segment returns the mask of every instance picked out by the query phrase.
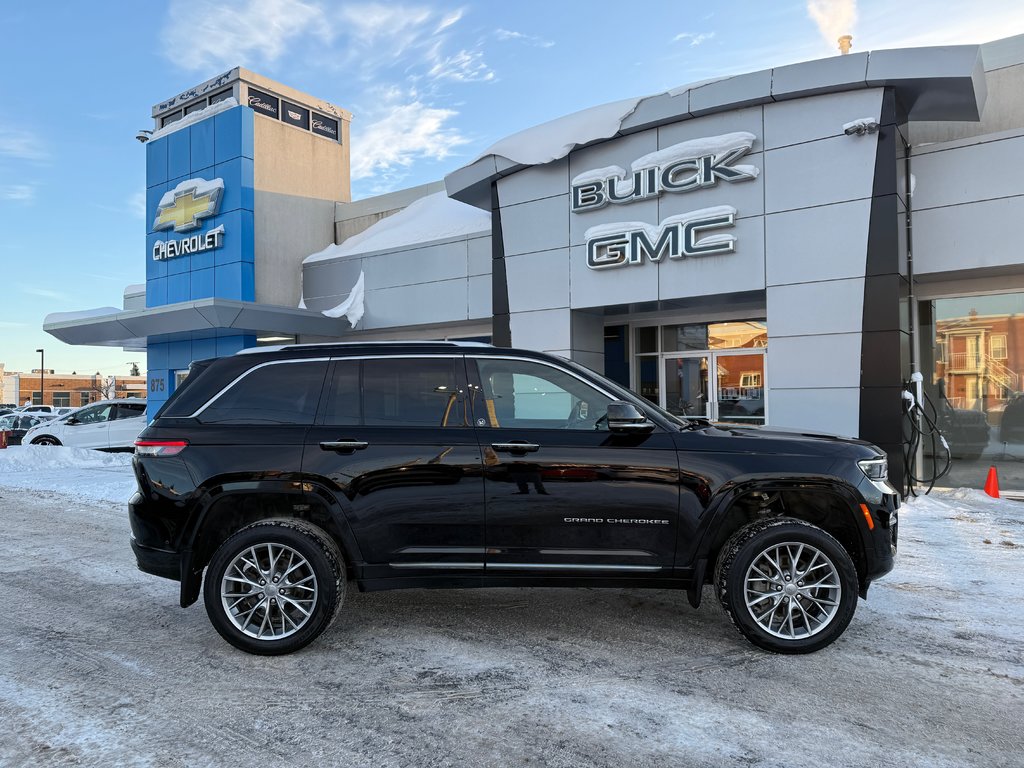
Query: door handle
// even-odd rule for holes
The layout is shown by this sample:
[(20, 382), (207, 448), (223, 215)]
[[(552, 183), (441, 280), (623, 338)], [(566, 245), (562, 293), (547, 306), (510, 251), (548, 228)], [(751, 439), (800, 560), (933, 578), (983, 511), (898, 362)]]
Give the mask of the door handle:
[(350, 439), (345, 439), (336, 441), (323, 441), (319, 443), (322, 450), (350, 454), (357, 450), (362, 450), (368, 447), (369, 442)]
[(512, 441), (500, 443), (492, 443), (491, 447), (496, 451), (512, 453), (513, 454), (523, 454), (538, 451), (541, 446), (538, 444), (530, 443), (523, 441)]

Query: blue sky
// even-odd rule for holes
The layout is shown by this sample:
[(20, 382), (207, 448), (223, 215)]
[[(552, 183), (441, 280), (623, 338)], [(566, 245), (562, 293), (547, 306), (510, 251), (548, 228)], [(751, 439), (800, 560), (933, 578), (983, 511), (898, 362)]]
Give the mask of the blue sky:
[(834, 38), (845, 31), (854, 35), (854, 51), (908, 46), (982, 42), (1024, 32), (1024, 5), (1018, 0), (986, 0), (982, 2), (861, 0), (721, 0), (712, 4), (680, 0), (620, 2), (562, 0), (497, 2), (372, 3), (319, 0), (201, 0), (0, 3), (0, 270), (5, 288), (0, 308), (0, 359), (10, 371), (38, 367), (37, 347), (45, 347), (47, 367), (63, 371), (127, 373), (129, 360), (145, 365), (143, 355), (102, 348), (66, 346), (40, 330), (46, 313), (120, 305), (123, 286), (144, 281), (144, 149), (133, 137), (139, 128), (151, 128), (151, 105), (238, 64), (352, 111), (353, 196), (358, 198), (438, 179), (505, 135), (576, 110), (630, 96), (650, 94), (696, 80), (836, 54)]

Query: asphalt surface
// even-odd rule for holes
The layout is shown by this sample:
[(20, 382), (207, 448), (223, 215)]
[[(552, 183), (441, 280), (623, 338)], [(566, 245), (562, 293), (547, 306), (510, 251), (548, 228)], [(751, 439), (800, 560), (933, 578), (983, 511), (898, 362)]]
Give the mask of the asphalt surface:
[[(985, 592), (992, 579), (1022, 580), (999, 567), (943, 575), (938, 550), (913, 532), (913, 513), (904, 514), (905, 537), (898, 570), (876, 586), (839, 642), (811, 656), (785, 657), (763, 653), (743, 641), (707, 590), (703, 606), (694, 612), (682, 592), (548, 589), (357, 593), (351, 586), (339, 621), (311, 647), (290, 657), (258, 658), (233, 650), (213, 631), (200, 603), (184, 611), (177, 606), (177, 584), (135, 570), (123, 506), (0, 487), (0, 624), (0, 765), (283, 766), (338, 765), (370, 766), (505, 765), (570, 766), (1021, 766), (1024, 672), (1020, 634), (1000, 624), (1002, 615), (1019, 624), (1024, 601), (979, 612), (957, 610)], [(993, 586), (991, 596), (1013, 593)]]

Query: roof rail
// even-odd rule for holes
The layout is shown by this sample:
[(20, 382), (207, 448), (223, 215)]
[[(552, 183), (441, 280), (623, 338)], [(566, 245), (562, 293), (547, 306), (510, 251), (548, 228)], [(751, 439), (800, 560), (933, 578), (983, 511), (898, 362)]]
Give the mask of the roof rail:
[(302, 344), (270, 345), (245, 348), (234, 354), (251, 354), (284, 350), (333, 348), (338, 347), (373, 346), (430, 346), (453, 347), (493, 347), (489, 343), (473, 341), (415, 340), (396, 340), (368, 341), (325, 342)]

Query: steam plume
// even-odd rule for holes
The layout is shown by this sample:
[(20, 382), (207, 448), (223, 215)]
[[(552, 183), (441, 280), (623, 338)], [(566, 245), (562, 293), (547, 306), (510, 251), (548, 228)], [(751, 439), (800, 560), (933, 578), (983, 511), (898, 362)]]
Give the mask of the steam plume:
[(823, 37), (830, 47), (834, 47), (841, 35), (851, 34), (857, 17), (856, 0), (807, 0), (807, 13), (816, 23)]

